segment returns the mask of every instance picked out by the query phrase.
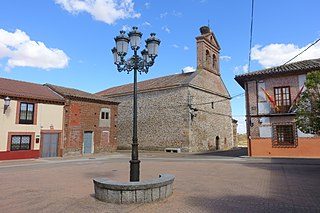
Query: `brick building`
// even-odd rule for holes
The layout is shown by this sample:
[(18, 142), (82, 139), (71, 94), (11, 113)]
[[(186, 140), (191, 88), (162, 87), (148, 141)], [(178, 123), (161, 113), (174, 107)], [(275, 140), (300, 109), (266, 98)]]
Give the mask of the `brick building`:
[[(201, 35), (196, 37), (197, 45), (197, 70), (194, 72), (177, 74), (144, 81), (138, 83), (138, 141), (140, 149), (157, 150), (163, 150), (166, 148), (174, 148), (191, 152), (224, 149), (228, 149), (234, 147), (233, 134), (233, 125), (231, 115), (230, 96), (221, 78), (219, 62), (220, 47), (213, 32), (207, 27), (200, 27)], [(107, 89), (97, 93), (97, 94), (119, 103), (119, 121), (118, 141), (120, 149), (128, 149), (131, 147), (132, 135), (132, 104), (133, 84), (128, 84)]]
[(320, 59), (302, 61), (257, 71), (236, 76), (235, 79), (245, 90), (246, 98), (246, 118), (249, 155), (254, 156), (279, 156), (302, 157), (320, 157), (320, 137), (315, 135), (307, 134), (302, 133), (295, 125), (295, 113), (293, 108), (295, 101), (303, 89), (306, 78), (308, 72), (320, 70)]
[(63, 148), (63, 155), (78, 154), (82, 154), (102, 152), (113, 151), (117, 150), (117, 125), (118, 103), (106, 100), (106, 99), (99, 96), (75, 89), (48, 84), (44, 84), (49, 88), (63, 97), (65, 101), (64, 112), (63, 133), (64, 131)]

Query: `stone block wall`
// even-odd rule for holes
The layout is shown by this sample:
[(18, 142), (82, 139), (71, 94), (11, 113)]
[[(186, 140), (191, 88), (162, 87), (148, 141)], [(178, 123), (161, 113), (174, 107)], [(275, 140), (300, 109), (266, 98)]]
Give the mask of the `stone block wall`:
[(197, 115), (190, 120), (190, 151), (195, 151), (222, 150), (229, 149), (235, 147), (233, 136), (233, 127), (232, 122), (230, 100), (226, 98), (207, 92), (197, 89), (193, 88), (189, 88), (190, 94), (192, 98), (191, 103), (192, 107), (197, 109), (196, 114)]
[[(166, 148), (170, 147), (181, 148), (182, 150), (187, 151), (189, 146), (188, 139), (189, 132), (188, 131), (188, 91), (187, 87), (179, 87), (170, 89), (138, 93), (138, 137), (139, 149), (150, 150), (160, 150), (162, 151)], [(131, 149), (132, 137), (132, 95), (127, 95), (125, 96), (121, 96), (111, 99), (114, 101), (120, 102), (119, 106), (118, 129), (118, 149)]]
[[(93, 140), (95, 153), (99, 152), (114, 151), (117, 149), (117, 121), (118, 111), (117, 104), (107, 104), (90, 102), (74, 100), (67, 100), (64, 111), (64, 154), (82, 154), (83, 150), (83, 139), (85, 131), (92, 131), (94, 136)], [(101, 108), (111, 108), (111, 116), (110, 114), (111, 123), (110, 127), (99, 127), (100, 113)]]

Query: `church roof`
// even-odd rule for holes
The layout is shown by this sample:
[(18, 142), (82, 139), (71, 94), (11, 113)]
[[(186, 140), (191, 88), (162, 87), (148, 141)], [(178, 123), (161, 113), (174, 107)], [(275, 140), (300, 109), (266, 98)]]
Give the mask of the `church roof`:
[(274, 67), (247, 73), (235, 76), (235, 80), (243, 87), (244, 87), (244, 83), (249, 80), (251, 80), (263, 77), (284, 75), (288, 75), (304, 73), (311, 71), (313, 71), (320, 70), (320, 58), (316, 59), (313, 59), (300, 61), (292, 63)]
[[(194, 76), (195, 72), (187, 72), (189, 73), (184, 73), (171, 75), (152, 79), (144, 81), (138, 82), (137, 86), (139, 92), (158, 90), (166, 89), (171, 88), (188, 85), (190, 83)], [(112, 96), (114, 96), (132, 94), (133, 88), (133, 84), (126, 84), (124, 85), (118, 86), (107, 89), (96, 93), (98, 95), (111, 97)]]

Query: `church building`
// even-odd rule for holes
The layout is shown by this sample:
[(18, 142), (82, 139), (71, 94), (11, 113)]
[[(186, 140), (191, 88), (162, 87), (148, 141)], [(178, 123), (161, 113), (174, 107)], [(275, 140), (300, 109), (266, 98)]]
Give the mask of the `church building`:
[[(214, 34), (209, 27), (205, 26), (200, 28), (201, 35), (196, 37), (197, 47), (197, 71), (178, 74), (142, 81), (138, 83), (138, 137), (139, 149), (150, 150), (170, 150), (188, 152), (194, 152), (214, 150), (225, 150), (235, 147), (234, 134), (236, 134), (234, 122), (231, 115), (231, 110), (230, 95), (221, 77), (219, 64), (220, 52), (220, 47)], [(118, 149), (131, 149), (132, 137), (132, 114), (133, 84), (127, 84), (107, 89), (99, 92), (96, 94), (106, 97), (110, 100), (120, 103), (118, 110)]]

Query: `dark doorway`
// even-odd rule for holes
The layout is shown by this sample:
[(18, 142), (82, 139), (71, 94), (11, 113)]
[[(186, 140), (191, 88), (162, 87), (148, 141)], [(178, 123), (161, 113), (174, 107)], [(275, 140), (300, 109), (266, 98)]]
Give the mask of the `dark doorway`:
[(219, 150), (220, 143), (219, 138), (220, 140), (219, 136), (216, 136), (216, 150)]

